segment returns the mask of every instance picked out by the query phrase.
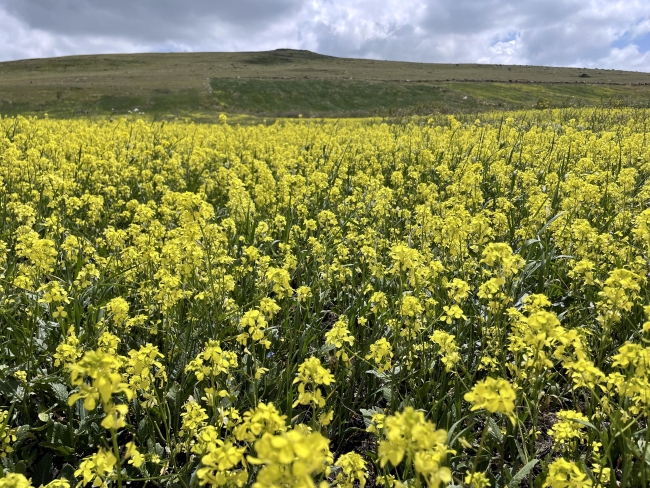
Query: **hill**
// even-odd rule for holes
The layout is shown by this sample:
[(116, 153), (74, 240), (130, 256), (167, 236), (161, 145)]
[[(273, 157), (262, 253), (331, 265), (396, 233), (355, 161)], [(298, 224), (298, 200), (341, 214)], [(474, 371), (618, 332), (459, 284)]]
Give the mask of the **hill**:
[(339, 58), (298, 50), (279, 49), (267, 52), (215, 53), (173, 53), (75, 56), (17, 61), (0, 63), (0, 114), (6, 115), (47, 113), (55, 117), (121, 114), (136, 110), (160, 118), (184, 116), (200, 120), (211, 120), (222, 111), (267, 117), (304, 115), (327, 117), (472, 112), (493, 108), (512, 109), (536, 106), (647, 105), (650, 101), (650, 73), (630, 72), (616, 70), (473, 64), (435, 64)]

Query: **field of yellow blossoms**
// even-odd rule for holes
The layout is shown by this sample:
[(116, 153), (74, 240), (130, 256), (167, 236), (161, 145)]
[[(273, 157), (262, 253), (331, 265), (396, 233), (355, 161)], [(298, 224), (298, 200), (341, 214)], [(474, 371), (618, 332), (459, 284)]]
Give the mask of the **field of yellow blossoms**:
[(650, 484), (650, 208), (650, 110), (567, 109), (484, 115), (480, 120), (449, 117), (386, 123), (379, 121), (287, 121), (247, 126), (229, 124), (153, 123), (134, 119), (103, 122), (0, 118), (0, 488), (253, 486), (258, 487), (636, 487)]

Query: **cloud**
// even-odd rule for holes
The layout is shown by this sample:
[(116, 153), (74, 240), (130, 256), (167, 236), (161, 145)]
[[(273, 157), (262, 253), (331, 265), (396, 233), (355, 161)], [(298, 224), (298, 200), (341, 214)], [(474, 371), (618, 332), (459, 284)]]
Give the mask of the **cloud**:
[(607, 56), (599, 60), (598, 64), (589, 63), (585, 63), (585, 67), (597, 67), (611, 69), (621, 69), (621, 66), (634, 71), (649, 71), (650, 61), (650, 51), (641, 52), (636, 45), (632, 44), (621, 49), (615, 48), (611, 50)]
[(468, 0), (259, 0), (110, 0), (0, 0), (0, 60), (101, 52), (196, 51), (255, 51), (286, 47), (308, 49), (329, 55), (429, 62), (470, 62), (609, 67), (650, 71), (650, 4), (644, 0)]
[(181, 2), (173, 0), (32, 0), (2, 0), (6, 13), (32, 27), (60, 35), (75, 35), (123, 37), (151, 42), (167, 41), (171, 38), (196, 39), (211, 32), (213, 26), (230, 26), (251, 29), (292, 15), (302, 4), (299, 0), (188, 0)]

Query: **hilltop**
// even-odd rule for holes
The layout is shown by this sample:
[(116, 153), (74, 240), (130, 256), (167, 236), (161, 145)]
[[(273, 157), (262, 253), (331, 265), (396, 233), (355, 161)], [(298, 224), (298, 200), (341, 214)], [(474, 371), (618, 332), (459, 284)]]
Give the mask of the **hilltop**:
[(632, 105), (647, 105), (650, 100), (650, 73), (614, 70), (479, 64), (436, 64), (340, 58), (299, 50), (280, 49), (266, 52), (212, 53), (167, 53), (92, 55), (24, 60), (0, 63), (0, 114), (10, 115), (47, 113), (56, 117), (122, 114), (136, 109), (159, 118), (182, 116), (209, 120), (222, 111), (263, 116), (358, 116), (446, 112), (470, 112), (493, 108), (513, 109), (537, 106)]

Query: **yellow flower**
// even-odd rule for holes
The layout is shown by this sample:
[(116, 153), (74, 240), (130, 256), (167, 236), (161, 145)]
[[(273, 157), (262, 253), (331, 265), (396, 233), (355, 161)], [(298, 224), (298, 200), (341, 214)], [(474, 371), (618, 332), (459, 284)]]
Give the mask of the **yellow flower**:
[(650, 331), (650, 305), (646, 305), (645, 307), (644, 305), (644, 313), (646, 317), (646, 322), (643, 323), (642, 328), (643, 332), (647, 332)]
[(464, 482), (472, 488), (487, 488), (491, 486), (488, 477), (483, 473), (471, 473), (466, 475)]
[(446, 447), (447, 432), (443, 430), (436, 430), (434, 424), (425, 420), (423, 412), (415, 411), (412, 407), (407, 407), (400, 413), (386, 417), (384, 430), (385, 438), (379, 442), (378, 454), (381, 468), (389, 462), (394, 466), (398, 466), (405, 457), (413, 460), (415, 471), (426, 478), (428, 486), (437, 487), (442, 483), (447, 483), (451, 481), (451, 472), (448, 467), (442, 466), (451, 450)]
[(299, 302), (307, 302), (313, 296), (311, 288), (308, 286), (301, 286), (296, 289), (297, 298)]
[(459, 349), (455, 341), (455, 336), (440, 330), (436, 330), (430, 337), (430, 340), (439, 346), (439, 354), (447, 372), (450, 372), (454, 366), (460, 359)]
[(515, 407), (516, 393), (511, 384), (506, 379), (489, 377), (475, 384), (471, 391), (465, 393), (464, 398), (467, 401), (473, 403), (471, 410), (474, 411), (484, 409), (492, 413), (500, 413), (508, 416), (514, 425), (516, 422)]
[(45, 485), (42, 485), (41, 488), (70, 488), (70, 484), (67, 480), (63, 479), (58, 479), (52, 481)]
[(275, 434), (286, 430), (286, 416), (280, 414), (280, 413), (272, 403), (267, 404), (260, 402), (255, 409), (251, 409), (243, 414), (242, 422), (234, 429), (234, 434), (237, 439), (241, 441), (252, 442), (257, 438), (264, 433)]
[(588, 418), (582, 414), (572, 410), (565, 410), (557, 413), (558, 423), (557, 421), (547, 433), (553, 438), (555, 448), (561, 448), (576, 441), (582, 443), (586, 440), (585, 430), (587, 426), (583, 422), (589, 422)]
[(140, 452), (138, 451), (137, 447), (133, 441), (126, 444), (126, 448), (127, 448), (125, 453), (124, 458), (130, 460), (127, 462), (137, 468), (141, 467), (144, 462), (144, 458)]
[(481, 262), (485, 263), (490, 267), (495, 268), (500, 267), (500, 273), (505, 279), (518, 273), (525, 263), (524, 259), (520, 256), (513, 253), (512, 249), (507, 243), (490, 243), (485, 248), (482, 254), (483, 258)]
[(117, 460), (112, 452), (100, 448), (98, 452), (83, 459), (80, 464), (78, 469), (74, 473), (76, 477), (81, 477), (83, 486), (93, 481), (93, 487), (107, 487), (107, 482), (116, 477), (115, 468)]
[(444, 286), (449, 290), (449, 294), (453, 301), (459, 304), (469, 296), (470, 286), (466, 281), (456, 278), (455, 278), (450, 282), (449, 282)]
[(420, 262), (420, 254), (417, 250), (402, 244), (400, 244), (392, 247), (392, 248), (389, 254), (394, 263), (394, 270), (397, 272), (406, 272), (414, 270)]
[(444, 313), (440, 318), (440, 320), (448, 324), (452, 324), (453, 320), (462, 318), (464, 319), (468, 318), (464, 314), (461, 308), (457, 305), (453, 305), (449, 306), (443, 306)]
[(24, 383), (27, 381), (27, 372), (22, 370), (17, 370), (19, 371), (14, 372), (13, 376), (19, 380), (20, 381)]
[(342, 349), (345, 343), (351, 346), (354, 344), (354, 337), (350, 332), (345, 317), (341, 317), (325, 335), (326, 344), (337, 348), (336, 356), (341, 358), (345, 362), (349, 360), (347, 353)]
[(248, 473), (244, 470), (233, 470), (244, 460), (245, 447), (236, 447), (230, 442), (225, 442), (218, 439), (207, 446), (207, 454), (203, 455), (201, 459), (202, 467), (197, 470), (197, 476), (201, 485), (205, 484), (209, 484), (213, 486), (243, 486), (248, 477)]
[(27, 258), (37, 271), (39, 273), (45, 273), (53, 271), (56, 262), (57, 254), (54, 241), (50, 239), (41, 239), (37, 232), (31, 230), (17, 237), (18, 242), (16, 246), (16, 252), (19, 257)]
[(549, 465), (548, 474), (542, 486), (544, 488), (572, 488), (589, 487), (593, 486), (592, 481), (579, 468), (575, 463), (560, 458)]
[(16, 441), (16, 429), (14, 429), (9, 427), (9, 412), (4, 410), (0, 409), (0, 458), (5, 458), (9, 454), (13, 452), (14, 450), (11, 444)]
[[(311, 357), (307, 359), (299, 366), (297, 377), (294, 379), (293, 384), (298, 384), (298, 397), (293, 404), (294, 407), (300, 404), (305, 405), (311, 404), (319, 408), (325, 406), (326, 402), (321, 390), (318, 386), (321, 385), (328, 386), (334, 382), (334, 378), (330, 372), (322, 366), (318, 358)], [(306, 388), (310, 385), (312, 389), (310, 392)]]
[(238, 363), (237, 355), (233, 352), (225, 351), (221, 348), (219, 341), (211, 340), (206, 343), (204, 351), (200, 353), (197, 357), (186, 366), (185, 372), (194, 372), (198, 380), (201, 381), (206, 377), (214, 378), (223, 373), (228, 373), (230, 369), (236, 367)]
[(116, 405), (109, 403), (105, 405), (106, 415), (102, 421), (101, 426), (108, 430), (113, 429), (117, 430), (127, 425), (125, 418), (129, 410), (127, 405), (122, 404)]
[(262, 465), (253, 488), (262, 488), (274, 486), (303, 487), (315, 487), (314, 478), (325, 472), (332, 456), (329, 450), (329, 441), (319, 433), (313, 433), (305, 426), (298, 425), (293, 430), (277, 435), (266, 433), (254, 445), (256, 457), (249, 456), (248, 460), (251, 464)]
[(240, 323), (240, 327), (244, 329), (246, 332), (237, 337), (237, 341), (246, 346), (247, 341), (249, 338), (264, 345), (268, 349), (271, 345), (270, 341), (264, 339), (264, 332), (268, 324), (263, 314), (258, 310), (251, 310), (243, 314)]
[(196, 435), (200, 429), (200, 428), (204, 426), (208, 416), (205, 410), (195, 401), (190, 401), (183, 406), (185, 411), (181, 413), (182, 423), (180, 431), (182, 435), (189, 438)]
[(104, 353), (116, 356), (118, 347), (121, 341), (121, 339), (114, 335), (108, 332), (103, 332), (99, 338), (98, 341), (99, 350)]
[(386, 415), (382, 413), (374, 413), (371, 418), (370, 424), (365, 431), (378, 434), (385, 428)]
[(334, 411), (332, 410), (328, 410), (330, 411), (321, 414), (318, 418), (318, 423), (322, 426), (329, 426), (332, 421), (334, 417)]
[(260, 302), (259, 310), (269, 319), (275, 316), (281, 309), (273, 299), (269, 297), (264, 297)]
[(67, 336), (64, 342), (59, 345), (56, 349), (56, 352), (53, 356), (55, 366), (63, 365), (65, 368), (69, 368), (73, 364), (74, 364), (81, 355), (80, 342), (75, 333), (74, 328), (70, 328)]
[(5, 473), (4, 477), (0, 478), (0, 488), (32, 488), (32, 485), (28, 479), (24, 475), (16, 473)]
[(155, 386), (156, 380), (162, 385), (167, 379), (165, 368), (159, 360), (164, 357), (159, 351), (157, 347), (148, 343), (137, 350), (130, 350), (128, 354), (129, 356), (125, 363), (125, 371), (128, 376), (128, 382), (132, 389), (143, 395), (146, 401), (143, 405), (152, 406), (156, 403), (152, 390)]
[(361, 488), (365, 487), (367, 479), (367, 474), (365, 470), (366, 464), (365, 460), (357, 452), (349, 452), (339, 456), (334, 465), (341, 468), (341, 472), (336, 477), (336, 486), (343, 488), (353, 488), (356, 481)]
[(129, 305), (123, 297), (117, 297), (107, 302), (106, 309), (109, 314), (111, 314), (113, 322), (116, 326), (122, 326), (126, 321), (128, 319)]
[(380, 291), (374, 292), (370, 298), (369, 303), (370, 303), (372, 312), (376, 314), (381, 310), (387, 307), (388, 301), (385, 293)]
[(67, 303), (71, 302), (65, 290), (58, 281), (51, 281), (46, 284), (41, 286), (38, 291), (43, 293), (42, 297), (39, 302), (50, 304)]
[(290, 284), (290, 276), (287, 270), (279, 268), (270, 267), (266, 273), (266, 281), (272, 285), (272, 289), (276, 294), (279, 299), (289, 296), (294, 292)]
[(608, 327), (621, 320), (624, 312), (629, 312), (634, 304), (637, 300), (640, 289), (640, 285), (641, 277), (634, 272), (624, 269), (616, 269), (611, 272), (604, 285), (602, 291), (597, 294), (602, 299), (598, 302), (597, 307), (600, 312), (599, 320), (603, 325)]
[(422, 313), (424, 309), (421, 304), (417, 297), (410, 295), (406, 295), (401, 299), (400, 310), (400, 314), (403, 316), (413, 318)]
[(382, 337), (370, 346), (370, 353), (366, 355), (366, 359), (374, 361), (377, 366), (377, 371), (381, 373), (391, 368), (391, 360), (393, 356), (392, 347), (386, 338)]
[(87, 351), (80, 361), (70, 366), (71, 380), (72, 385), (78, 387), (78, 391), (69, 396), (68, 404), (72, 405), (78, 400), (82, 399), (84, 408), (91, 411), (95, 409), (99, 400), (104, 409), (106, 416), (102, 423), (102, 427), (116, 429), (122, 427), (126, 424), (124, 417), (128, 411), (128, 407), (124, 405), (113, 405), (112, 396), (123, 393), (129, 401), (135, 394), (118, 371), (122, 364), (120, 359), (111, 354), (98, 351)]

